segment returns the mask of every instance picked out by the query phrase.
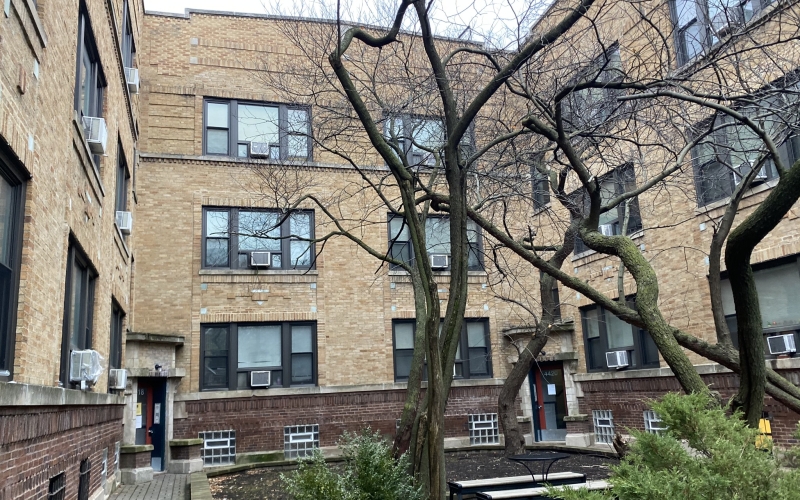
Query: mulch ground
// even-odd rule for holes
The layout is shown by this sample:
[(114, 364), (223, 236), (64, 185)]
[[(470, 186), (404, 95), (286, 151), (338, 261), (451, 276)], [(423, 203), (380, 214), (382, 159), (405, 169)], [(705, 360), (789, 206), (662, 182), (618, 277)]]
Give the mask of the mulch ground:
[[(283, 490), (280, 474), (289, 474), (295, 469), (294, 465), (282, 467), (266, 467), (209, 479), (215, 500), (292, 500)], [(487, 450), (448, 453), (446, 457), (448, 480), (465, 480), (522, 475), (527, 474), (527, 470), (521, 465), (514, 463), (503, 457), (502, 451)], [(585, 474), (588, 480), (608, 478), (609, 472), (608, 466), (616, 464), (617, 460), (597, 455), (579, 454), (575, 453), (569, 458), (556, 462), (549, 472), (560, 472), (571, 471)]]

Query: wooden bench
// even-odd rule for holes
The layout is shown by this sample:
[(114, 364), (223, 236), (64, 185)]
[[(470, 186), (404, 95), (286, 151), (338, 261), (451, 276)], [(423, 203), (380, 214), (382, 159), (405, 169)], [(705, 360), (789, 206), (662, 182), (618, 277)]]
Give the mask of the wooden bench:
[[(527, 499), (534, 500), (553, 500), (552, 497), (547, 496), (547, 488), (543, 487), (535, 487), (533, 488), (526, 488), (512, 489), (489, 492), (478, 492), (476, 495), (478, 500), (523, 500)], [(559, 487), (564, 488), (577, 489), (586, 488), (591, 491), (610, 489), (610, 485), (607, 481), (601, 480), (597, 480), (579, 484), (564, 484)]]
[[(463, 481), (456, 481), (448, 482), (450, 493), (450, 500), (456, 496), (458, 500), (462, 500), (464, 495), (473, 495), (479, 492), (493, 491), (498, 490), (505, 490), (511, 488), (529, 488), (540, 486), (543, 482), (543, 477), (539, 475), (534, 476), (528, 475), (519, 476)], [(547, 482), (554, 485), (560, 485), (585, 482), (585, 475), (572, 472), (561, 472), (548, 474)]]

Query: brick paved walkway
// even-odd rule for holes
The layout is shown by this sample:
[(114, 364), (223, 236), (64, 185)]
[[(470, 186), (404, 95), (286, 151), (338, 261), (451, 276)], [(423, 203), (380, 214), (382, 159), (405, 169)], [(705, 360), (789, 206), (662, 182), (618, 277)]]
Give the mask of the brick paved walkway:
[(119, 487), (111, 496), (109, 500), (188, 500), (187, 487), (187, 481), (188, 475), (182, 474), (156, 474), (152, 482), (138, 485), (124, 485)]

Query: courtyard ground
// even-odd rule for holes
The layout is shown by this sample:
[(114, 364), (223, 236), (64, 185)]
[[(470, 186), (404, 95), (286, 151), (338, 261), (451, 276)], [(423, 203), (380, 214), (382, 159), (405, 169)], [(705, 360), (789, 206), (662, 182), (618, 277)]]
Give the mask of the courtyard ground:
[[(215, 500), (292, 500), (283, 490), (280, 474), (289, 474), (296, 468), (293, 466), (260, 468), (209, 479), (212, 492)], [(527, 470), (522, 466), (505, 459), (501, 450), (454, 451), (446, 455), (448, 481), (480, 479), (521, 475), (527, 474)], [(575, 453), (569, 458), (555, 463), (549, 472), (560, 472), (571, 471), (585, 474), (588, 480), (607, 478), (610, 472), (608, 466), (619, 462), (615, 459), (597, 455)]]

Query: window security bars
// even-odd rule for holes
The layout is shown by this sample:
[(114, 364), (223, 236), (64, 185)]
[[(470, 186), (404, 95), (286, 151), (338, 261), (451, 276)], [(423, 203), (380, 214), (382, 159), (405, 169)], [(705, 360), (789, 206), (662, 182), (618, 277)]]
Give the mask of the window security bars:
[(644, 418), (645, 430), (649, 433), (655, 434), (659, 434), (665, 430), (666, 430), (666, 427), (658, 415), (654, 411), (650, 410), (643, 411)]
[(491, 444), (495, 444), (499, 443), (499, 434), (498, 415), (495, 413), (486, 413), (482, 414), (468, 414), (468, 424), (470, 440), (470, 445)]
[(65, 489), (66, 487), (65, 474), (66, 473), (62, 472), (50, 478), (49, 483), (47, 500), (65, 500)]
[(319, 448), (319, 424), (306, 425), (288, 426), (284, 427), (284, 455), (286, 459), (292, 459), (311, 456), (315, 448)]
[(81, 461), (80, 466), (80, 475), (78, 493), (78, 500), (89, 500), (89, 494), (91, 471), (91, 464), (88, 458)]
[(593, 410), (593, 417), (594, 429), (597, 442), (602, 443), (611, 444), (615, 433), (614, 428), (612, 410)]
[(200, 432), (198, 436), (204, 440), (203, 446), (201, 453), (204, 465), (216, 465), (231, 464), (235, 463), (236, 449), (236, 438), (234, 430), (227, 430), (223, 431), (214, 431)]

